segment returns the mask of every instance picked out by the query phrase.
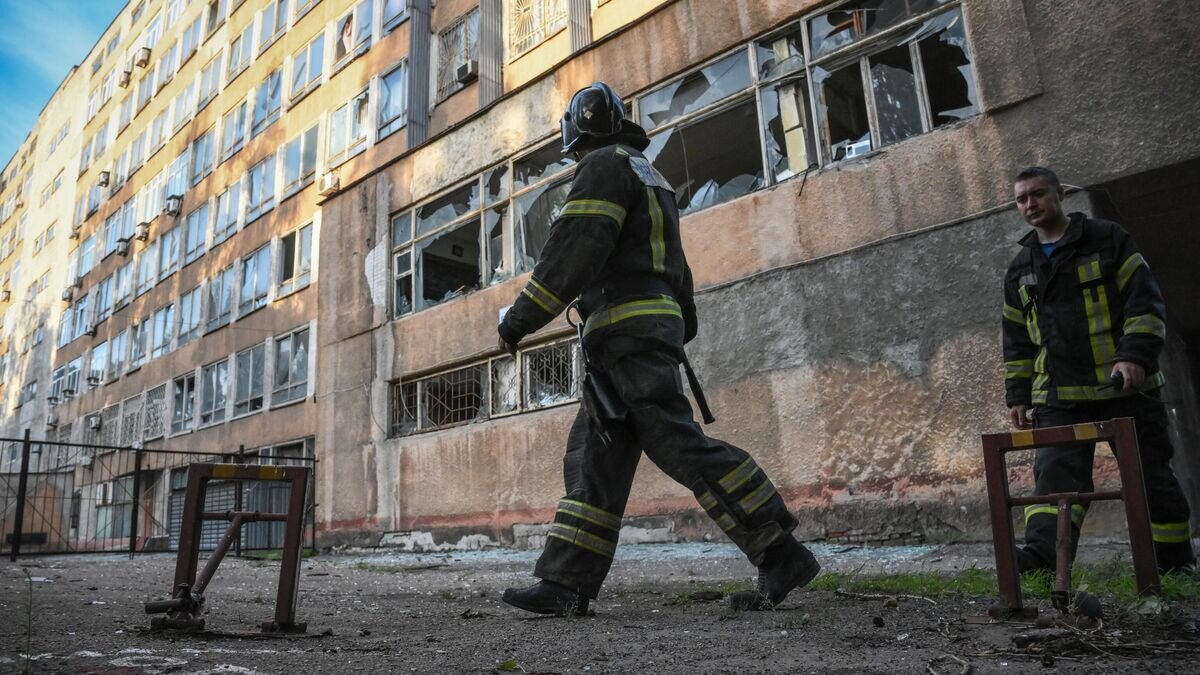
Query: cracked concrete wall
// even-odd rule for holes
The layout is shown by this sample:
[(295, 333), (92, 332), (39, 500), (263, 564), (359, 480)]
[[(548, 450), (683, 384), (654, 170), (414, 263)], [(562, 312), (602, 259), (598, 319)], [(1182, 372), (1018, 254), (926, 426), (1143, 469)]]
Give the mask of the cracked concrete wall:
[[(752, 451), (802, 520), (800, 535), (845, 541), (987, 534), (978, 433), (1005, 429), (998, 316), (1001, 276), (1025, 227), (1010, 206), (1012, 173), (1033, 162), (1053, 166), (1071, 184), (1094, 185), (1200, 156), (1200, 129), (1192, 123), (1200, 88), (1194, 69), (1200, 22), (1190, 3), (1152, 2), (1134, 5), (1066, 0), (1049, 5), (1011, 0), (966, 0), (964, 7), (985, 114), (689, 216), (683, 220), (684, 243), (698, 282), (702, 332), (689, 349), (719, 418), (710, 431)], [(336, 466), (321, 475), (324, 541), (375, 543), (388, 531), (396, 541), (475, 541), (473, 534), (512, 544), (522, 526), (548, 522), (561, 491), (561, 447), (577, 407), (572, 405), (406, 438), (387, 438), (388, 382), (484, 354), (493, 347), (496, 310), (512, 301), (525, 280), (521, 277), (390, 323), (365, 270), (381, 264), (388, 215), (453, 185), (552, 132), (568, 93), (594, 79), (611, 79), (621, 91), (636, 91), (797, 17), (816, 3), (732, 3), (705, 15), (703, 0), (678, 0), (594, 46), (532, 84), (423, 147), (326, 203), (323, 251), (338, 269), (323, 272), (321, 320), (322, 376), (336, 394), (322, 402), (321, 453)], [(628, 516), (668, 516), (676, 538), (718, 536), (686, 492), (648, 464), (638, 474)], [(1091, 210), (1083, 193), (1070, 197), (1073, 209)], [(1028, 482), (1028, 465), (1018, 462), (1013, 474)], [(1089, 527), (1107, 528), (1106, 518), (1089, 517)], [(344, 243), (324, 244), (334, 231)], [(559, 320), (547, 332), (566, 329)]]

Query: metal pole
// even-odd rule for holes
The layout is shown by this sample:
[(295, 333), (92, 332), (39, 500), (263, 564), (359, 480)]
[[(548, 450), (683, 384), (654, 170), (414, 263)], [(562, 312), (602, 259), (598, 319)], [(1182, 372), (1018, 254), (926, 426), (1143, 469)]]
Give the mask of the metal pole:
[(143, 456), (141, 448), (135, 448), (135, 467), (133, 489), (133, 503), (131, 517), (129, 540), (129, 559), (133, 559), (137, 549), (137, 535), (139, 527), (139, 514), (141, 507), (141, 473)]
[(16, 509), (10, 558), (10, 562), (16, 562), (20, 551), (21, 540), (23, 535), (23, 525), (31, 450), (30, 431), (27, 427), (24, 432), (22, 454), (22, 460), (18, 486)]
[[(239, 512), (243, 510), (243, 484), (240, 480), (235, 482), (235, 503), (234, 510)], [(235, 552), (235, 557), (241, 557), (242, 553), (242, 529), (240, 526), (236, 529)], [(245, 445), (241, 444), (238, 451), (238, 464), (244, 464)]]

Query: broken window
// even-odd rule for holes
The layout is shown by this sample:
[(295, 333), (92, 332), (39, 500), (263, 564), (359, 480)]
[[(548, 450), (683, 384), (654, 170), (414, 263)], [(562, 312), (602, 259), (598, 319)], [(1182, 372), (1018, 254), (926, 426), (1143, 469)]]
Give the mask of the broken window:
[(522, 253), (517, 266), (519, 271), (531, 270), (547, 241), (554, 219), (567, 200), (571, 186), (571, 177), (567, 176), (558, 180), (542, 184), (515, 197), (513, 215), (516, 223), (515, 230), (519, 245), (516, 249)]
[(462, 216), (479, 208), (479, 187), (477, 181), (473, 181), (455, 190), (420, 207), (416, 214), (416, 236), (419, 237), (432, 232)]
[(194, 373), (189, 373), (174, 380), (173, 385), (173, 410), (171, 426), (171, 433), (176, 434), (188, 431), (193, 427), (196, 380)]
[(408, 69), (407, 62), (403, 62), (392, 70), (383, 76), (380, 81), (380, 93), (381, 97), (378, 116), (379, 139), (381, 139), (399, 129), (403, 127), (406, 123), (408, 100)]
[(275, 339), (275, 372), (272, 404), (276, 405), (306, 397), (308, 377), (308, 357), (309, 329), (306, 327)]
[(334, 166), (357, 153), (366, 147), (367, 133), (367, 118), (369, 107), (369, 90), (364, 90), (347, 103), (334, 110), (330, 117), (327, 164)]
[(810, 20), (811, 50), (816, 64), (812, 69), (821, 124), (822, 149), (828, 162), (858, 156), (872, 149), (894, 143), (977, 113), (976, 94), (961, 12), (956, 6), (937, 12), (948, 0), (869, 0), (844, 6)]
[(234, 416), (246, 415), (261, 410), (263, 405), (263, 384), (265, 349), (264, 345), (260, 344), (236, 354), (236, 370)]
[(264, 245), (241, 260), (241, 284), (239, 294), (239, 318), (264, 306), (265, 306), (268, 292), (270, 249), (268, 245)]
[(147, 441), (161, 437), (165, 434), (167, 397), (167, 384), (162, 384), (147, 391), (146, 395), (143, 433), (143, 439)]
[(480, 241), (480, 227), (478, 219), (472, 218), (461, 225), (417, 244), (418, 263), (420, 270), (421, 308), (430, 307), (480, 288), (482, 280)]
[(763, 163), (759, 138), (759, 124), (754, 99), (749, 97), (733, 105), (665, 130), (653, 136), (645, 155), (674, 187), (677, 205), (681, 213), (689, 213), (733, 199), (763, 186)]
[(336, 22), (334, 63), (341, 66), (343, 59), (348, 61), (350, 57), (369, 48), (372, 31), (372, 10), (373, 0), (361, 0), (352, 12), (348, 13)]
[(523, 395), (525, 409), (537, 409), (572, 401), (579, 397), (579, 370), (578, 343), (574, 341), (567, 341), (536, 349), (524, 351), (521, 356), (524, 369), (524, 388)]
[(761, 102), (763, 118), (763, 136), (766, 147), (769, 174), (774, 181), (783, 181), (816, 165), (812, 144), (811, 125), (808, 121), (810, 107), (808, 83), (805, 73), (800, 31), (797, 26), (786, 33), (756, 42), (760, 82), (769, 83), (761, 88)]
[(251, 137), (256, 136), (276, 121), (280, 117), (282, 94), (282, 71), (277, 69), (268, 75), (258, 87), (256, 94), (251, 127)]
[(319, 81), (323, 72), (324, 50), (324, 32), (317, 35), (308, 45), (295, 54), (293, 61), (292, 81), (290, 94), (293, 99), (305, 93)]
[(751, 86), (751, 77), (747, 51), (739, 50), (727, 56), (643, 96), (638, 99), (638, 118), (642, 127), (648, 132), (735, 94)]
[(281, 295), (308, 285), (310, 279), (311, 269), (312, 239), (312, 224), (310, 223), (282, 237), (280, 241), (281, 254), (279, 264), (279, 276), (277, 281)]
[(491, 415), (496, 416), (518, 411), (520, 406), (520, 382), (517, 356), (505, 356), (491, 360), (490, 367)]
[(223, 421), (225, 417), (225, 412), (228, 389), (228, 361), (224, 359), (203, 367), (201, 376), (202, 384), (200, 419), (200, 425), (212, 424)]
[(419, 417), (421, 431), (459, 424), (487, 417), (487, 371), (482, 365), (475, 365), (423, 379), (419, 383)]

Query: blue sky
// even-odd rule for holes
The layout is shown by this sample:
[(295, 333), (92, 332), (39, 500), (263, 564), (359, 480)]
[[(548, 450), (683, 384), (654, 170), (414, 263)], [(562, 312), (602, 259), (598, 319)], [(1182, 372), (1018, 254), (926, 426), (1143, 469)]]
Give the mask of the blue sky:
[(71, 67), (84, 59), (98, 38), (128, 0), (0, 0), (5, 29), (0, 32), (0, 168), (6, 165), (37, 119), (38, 115)]

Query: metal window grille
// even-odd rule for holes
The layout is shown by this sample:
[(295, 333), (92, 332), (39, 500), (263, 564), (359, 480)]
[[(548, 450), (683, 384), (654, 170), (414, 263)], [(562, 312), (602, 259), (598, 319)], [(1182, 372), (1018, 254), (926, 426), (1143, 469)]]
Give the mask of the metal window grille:
[(518, 362), (516, 357), (505, 357), (492, 360), (490, 364), (491, 370), (491, 412), (492, 416), (505, 414), (518, 411), (520, 402), (520, 383)]
[(406, 435), (418, 431), (417, 418), (417, 400), (418, 388), (416, 382), (395, 382), (392, 387), (392, 435)]
[(141, 441), (143, 428), (141, 415), (142, 409), (142, 403), (141, 396), (125, 399), (122, 409), (120, 444), (129, 445)]
[(512, 0), (510, 7), (510, 50), (514, 56), (531, 49), (566, 25), (568, 12), (566, 0)]
[(481, 365), (475, 365), (427, 378), (420, 382), (420, 425), (422, 430), (449, 426), (487, 417), (486, 393), (487, 385), (486, 369)]
[(118, 404), (114, 404), (103, 409), (101, 415), (100, 444), (104, 445), (115, 446), (119, 444), (120, 438), (121, 423), (120, 408)]
[(538, 409), (570, 401), (579, 397), (577, 370), (577, 341), (567, 341), (528, 351), (523, 354), (524, 386), (523, 396), (525, 409)]
[(457, 75), (458, 67), (477, 56), (478, 10), (474, 10), (456, 21), (439, 35), (437, 93), (437, 100), (441, 101), (461, 88)]
[(163, 384), (148, 391), (146, 395), (144, 423), (144, 440), (150, 440), (161, 437), (165, 434), (165, 427), (167, 399), (167, 385)]

